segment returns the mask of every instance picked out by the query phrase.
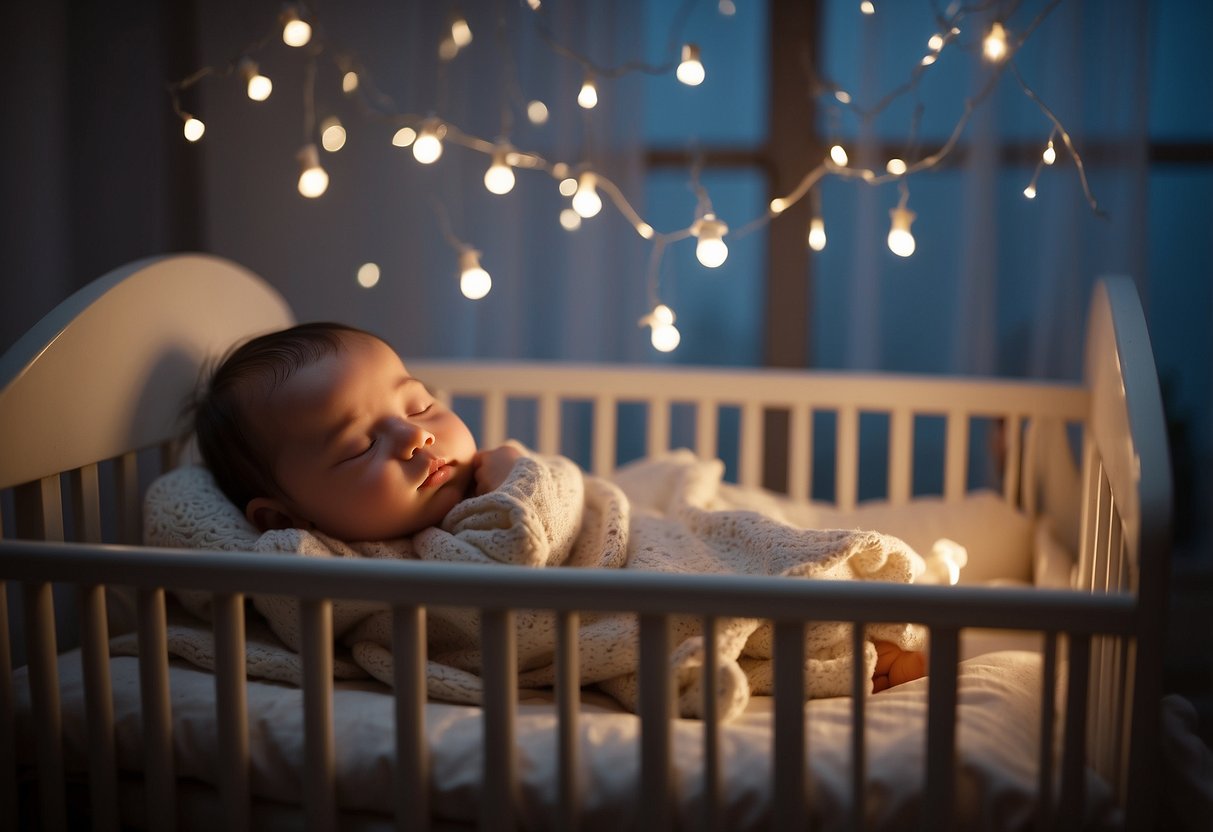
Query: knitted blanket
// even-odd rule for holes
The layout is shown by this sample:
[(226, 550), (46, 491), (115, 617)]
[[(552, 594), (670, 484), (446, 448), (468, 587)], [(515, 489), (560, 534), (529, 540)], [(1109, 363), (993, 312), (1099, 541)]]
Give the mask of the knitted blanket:
[[(923, 559), (898, 539), (870, 531), (802, 529), (788, 523), (784, 503), (765, 492), (724, 484), (722, 464), (681, 451), (625, 466), (610, 481), (584, 474), (568, 459), (525, 453), (498, 490), (463, 501), (437, 526), (406, 540), (350, 544), (298, 528), (257, 534), (220, 494), (203, 468), (184, 468), (161, 477), (148, 491), (145, 509), (145, 543), (157, 546), (266, 552), (309, 557), (365, 557), (569, 568), (589, 567), (661, 572), (766, 575), (805, 579), (911, 582), (925, 571)], [(427, 686), (432, 698), (478, 704), (482, 692), (479, 615), (475, 610), (427, 608)], [(583, 612), (579, 619), (580, 681), (599, 686), (633, 711), (637, 705), (638, 620), (633, 614)], [(722, 718), (742, 712), (752, 693), (771, 693), (773, 641), (771, 623), (753, 619), (724, 619), (717, 622), (718, 673), (715, 680)], [(334, 635), (345, 649), (335, 655), (334, 674), (345, 679), (364, 673), (392, 684), (391, 611), (379, 603), (336, 600), (333, 605)], [(248, 675), (299, 683), (302, 678), (298, 603), (288, 597), (258, 596), (252, 602), (263, 621), (251, 616)], [(853, 659), (849, 624), (821, 622), (806, 627), (806, 689), (810, 698), (850, 694)], [(703, 636), (700, 617), (673, 616), (670, 666), (682, 716), (702, 717)], [(554, 681), (555, 620), (551, 612), (520, 610), (515, 613), (519, 687), (549, 687)], [(171, 620), (169, 651), (209, 670), (215, 662), (207, 595), (177, 593), (188, 614)], [(868, 626), (868, 639), (892, 641), (904, 649), (923, 649), (922, 633), (909, 625), (887, 624)], [(870, 679), (877, 655), (870, 640), (860, 658)], [(134, 652), (133, 638), (116, 641), (114, 653)]]

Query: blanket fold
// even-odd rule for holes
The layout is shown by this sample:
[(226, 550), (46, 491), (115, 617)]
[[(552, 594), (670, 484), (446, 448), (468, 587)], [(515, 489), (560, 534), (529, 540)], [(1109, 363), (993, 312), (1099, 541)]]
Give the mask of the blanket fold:
[[(785, 523), (776, 499), (723, 483), (723, 465), (681, 450), (624, 467), (610, 480), (584, 474), (568, 459), (524, 452), (499, 490), (463, 501), (437, 526), (402, 540), (349, 544), (306, 530), (288, 529), (257, 534), (217, 490), (204, 469), (186, 468), (164, 475), (148, 490), (144, 541), (155, 546), (217, 548), (310, 557), (368, 557), (548, 568), (600, 568), (675, 573), (784, 576), (790, 579), (913, 581), (924, 573), (924, 560), (899, 539), (869, 531), (803, 529)], [(427, 687), (432, 698), (478, 704), (482, 693), (479, 614), (476, 610), (429, 607), (427, 611)], [(806, 691), (810, 697), (850, 695), (853, 661), (859, 659), (870, 679), (877, 656), (871, 640), (888, 640), (907, 650), (924, 649), (922, 632), (906, 624), (869, 624), (864, 656), (852, 657), (850, 624), (815, 621), (806, 627)], [(634, 614), (582, 612), (578, 632), (581, 682), (597, 685), (634, 712), (637, 706), (638, 619)], [(772, 692), (773, 630), (768, 621), (722, 617), (714, 635), (720, 665), (714, 682), (722, 719), (744, 710), (751, 694)], [(334, 671), (349, 675), (352, 666), (392, 685), (391, 610), (380, 603), (335, 600), (333, 606), (334, 635), (349, 651), (349, 663), (339, 663)], [(249, 664), (249, 674), (299, 683), (299, 604), (292, 598), (262, 595), (252, 602), (270, 632), (258, 632), (256, 664)], [(700, 616), (670, 616), (670, 668), (682, 717), (702, 717), (704, 637)], [(548, 687), (554, 683), (555, 615), (548, 610), (517, 610), (514, 615), (520, 688)], [(196, 623), (176, 622), (169, 636), (170, 652), (206, 667), (213, 665), (207, 598), (183, 592), (179, 598)], [(277, 659), (267, 638), (280, 640)], [(115, 644), (115, 652), (132, 650), (130, 644)]]

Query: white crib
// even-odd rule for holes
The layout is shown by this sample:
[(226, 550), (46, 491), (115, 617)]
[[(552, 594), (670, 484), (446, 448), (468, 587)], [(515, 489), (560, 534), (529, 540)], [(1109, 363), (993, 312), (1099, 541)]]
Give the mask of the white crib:
[[(1081, 535), (1073, 589), (908, 586), (555, 569), (539, 570), (152, 550), (139, 545), (141, 491), (151, 476), (176, 464), (177, 411), (203, 360), (249, 335), (291, 324), (293, 314), (274, 290), (240, 267), (211, 256), (185, 255), (144, 260), (109, 274), (70, 297), (4, 355), (0, 368), (0, 502), (6, 539), (0, 542), (0, 625), (0, 792), (4, 827), (139, 824), (160, 830), (221, 820), (229, 829), (259, 828), (266, 817), (249, 761), (257, 756), (245, 667), (245, 597), (258, 592), (302, 599), (305, 667), (298, 805), (275, 814), (317, 830), (355, 823), (413, 829), (478, 823), (481, 828), (589, 828), (583, 723), (591, 719), (575, 676), (579, 611), (634, 611), (641, 620), (638, 782), (627, 817), (644, 829), (734, 827), (726, 730), (714, 717), (711, 684), (702, 727), (674, 719), (666, 664), (670, 615), (752, 617), (776, 622), (775, 685), (768, 735), (771, 791), (762, 824), (799, 829), (820, 816), (806, 727), (803, 632), (807, 620), (852, 622), (857, 647), (866, 622), (919, 621), (930, 631), (922, 785), (915, 804), (920, 829), (972, 825), (971, 787), (958, 764), (958, 664), (962, 631), (980, 627), (1041, 633), (1038, 723), (1021, 729), (1037, 739), (1032, 818), (1037, 828), (1075, 828), (1091, 818), (1092, 782), (1105, 787), (1124, 828), (1150, 828), (1158, 806), (1156, 761), (1171, 498), (1170, 470), (1159, 391), (1143, 316), (1131, 281), (1111, 278), (1097, 284), (1087, 323), (1085, 384), (785, 371), (409, 361), (410, 369), (467, 409), (483, 445), (520, 433), (543, 453), (584, 447), (589, 470), (609, 475), (627, 451), (658, 453), (685, 436), (700, 456), (731, 455), (743, 486), (776, 481), (796, 500), (814, 499), (825, 447), (833, 457), (830, 495), (840, 512), (857, 508), (870, 413), (888, 447), (882, 495), (890, 506), (912, 506), (923, 467), (935, 466), (943, 503), (960, 504), (972, 486), (974, 431), (998, 425), (1001, 498), (1030, 516), (1039, 512), (1037, 428), (1050, 419), (1081, 427)], [(367, 813), (344, 803), (337, 786), (345, 693), (333, 684), (331, 598), (378, 600), (394, 606), (396, 678), (381, 731), (394, 739), (388, 811)], [(477, 782), (456, 799), (476, 805), (471, 817), (453, 818), (431, 810), (453, 799), (440, 789), (425, 698), (425, 607), (446, 605), (482, 610), (486, 689)], [(214, 593), (214, 779), (186, 776), (174, 698), (179, 671), (166, 655), (166, 587)], [(518, 609), (554, 609), (559, 620), (558, 681), (548, 712), (553, 778), (549, 806), (524, 789), (511, 620)], [(865, 717), (876, 706), (857, 670), (845, 746), (847, 801), (827, 826), (862, 829), (877, 811), (868, 778), (875, 759)], [(118, 675), (126, 666), (110, 655), (106, 587), (134, 587), (139, 651), (135, 705)], [(690, 730), (697, 738), (694, 808), (686, 808), (686, 779), (672, 758)], [(925, 417), (942, 425), (941, 459), (915, 453), (918, 426)], [(127, 738), (120, 711), (138, 710), (138, 736)], [(641, 423), (644, 443), (637, 446), (621, 423)], [(78, 665), (79, 696), (60, 693)]]

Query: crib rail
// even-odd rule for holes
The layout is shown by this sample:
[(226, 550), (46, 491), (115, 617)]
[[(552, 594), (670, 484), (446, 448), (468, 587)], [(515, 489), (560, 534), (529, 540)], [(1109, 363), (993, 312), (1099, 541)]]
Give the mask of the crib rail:
[[(769, 578), (655, 574), (591, 570), (522, 570), (424, 563), (387, 563), (371, 560), (290, 559), (250, 554), (197, 555), (138, 547), (84, 547), (72, 544), (0, 541), (0, 580), (25, 583), (28, 614), (40, 617), (39, 626), (29, 627), (30, 677), (38, 710), (40, 804), (48, 828), (62, 828), (64, 766), (58, 716), (52, 582), (97, 587), (117, 573), (140, 593), (140, 656), (151, 828), (172, 828), (176, 810), (167, 678), (164, 665), (165, 585), (214, 592), (218, 700), (224, 759), (219, 786), (231, 829), (249, 829), (247, 725), (243, 717), (244, 692), (242, 599), (245, 593), (292, 595), (303, 602), (306, 748), (305, 805), (310, 829), (331, 829), (336, 822), (333, 757), (331, 613), (329, 597), (384, 601), (395, 616), (397, 776), (400, 782), (399, 829), (428, 827), (426, 750), (423, 741), (425, 605), (480, 607), (487, 660), (482, 828), (511, 828), (517, 816), (514, 747), (513, 609), (552, 609), (564, 615), (566, 632), (579, 611), (634, 611), (641, 619), (642, 796), (636, 805), (641, 829), (668, 829), (673, 819), (667, 629), (671, 614), (702, 615), (707, 630), (719, 616), (757, 617), (775, 621), (775, 818), (805, 818), (804, 675), (789, 669), (803, 667), (805, 610), (813, 610), (813, 620), (852, 622), (857, 643), (865, 624), (895, 619), (922, 622), (931, 632), (926, 788), (921, 829), (947, 829), (953, 809), (955, 768), (956, 638), (960, 628), (970, 626), (1037, 630), (1047, 620), (1046, 651), (1055, 658), (1059, 645), (1070, 652), (1058, 803), (1043, 799), (1042, 828), (1063, 828), (1083, 810), (1089, 646), (1093, 637), (1133, 638), (1136, 610), (1132, 595), (1030, 590), (830, 583)], [(558, 654), (561, 769), (575, 772), (577, 705), (575, 640), (565, 635)], [(854, 810), (858, 828), (864, 813), (863, 721), (857, 714), (853, 747)], [(1052, 794), (1052, 708), (1042, 708), (1041, 776), (1045, 795)], [(104, 723), (95, 729), (108, 756), (90, 771), (91, 782), (113, 776), (112, 743)], [(562, 786), (559, 817), (575, 823), (577, 815), (577, 784)], [(4, 718), (2, 759), (14, 759), (11, 702)], [(101, 640), (85, 645), (86, 661), (105, 664), (107, 645)], [(1057, 661), (1046, 661), (1042, 697), (1051, 702)], [(720, 727), (709, 709), (704, 744), (716, 746)], [(710, 790), (703, 828), (710, 828), (721, 794)], [(102, 697), (108, 679), (89, 676), (89, 698)], [(11, 686), (11, 667), (1, 666), (0, 685)], [(858, 662), (853, 688), (867, 689)], [(710, 783), (720, 776), (714, 768), (703, 773)], [(705, 765), (718, 767), (719, 755), (711, 754)], [(98, 817), (113, 817), (111, 804)]]

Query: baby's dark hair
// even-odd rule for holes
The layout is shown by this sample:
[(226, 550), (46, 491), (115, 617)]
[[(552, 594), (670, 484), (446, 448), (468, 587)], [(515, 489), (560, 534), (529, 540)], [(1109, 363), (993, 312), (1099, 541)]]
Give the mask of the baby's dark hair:
[(287, 381), (298, 371), (343, 349), (342, 335), (351, 333), (379, 338), (358, 328), (331, 322), (313, 322), (258, 336), (235, 347), (223, 358), (200, 386), (189, 407), (200, 454), (220, 489), (243, 512), (249, 502), (258, 496), (278, 496), (281, 492), (273, 475), (272, 464), (254, 435), (246, 412), (249, 391), (258, 387), (268, 394)]

